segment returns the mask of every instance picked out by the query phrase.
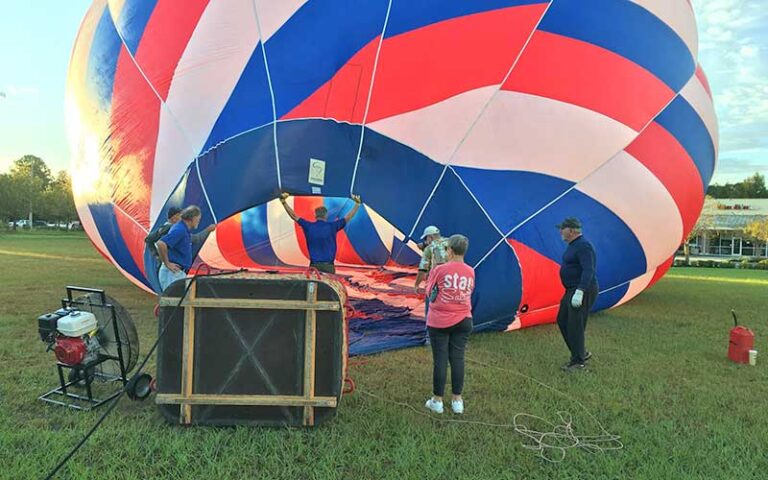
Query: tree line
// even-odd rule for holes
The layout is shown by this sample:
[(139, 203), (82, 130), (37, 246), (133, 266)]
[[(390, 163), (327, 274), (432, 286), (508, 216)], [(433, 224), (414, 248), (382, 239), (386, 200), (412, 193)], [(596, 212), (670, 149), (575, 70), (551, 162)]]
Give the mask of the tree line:
[(755, 174), (740, 182), (734, 183), (727, 183), (723, 185), (715, 184), (710, 185), (707, 190), (707, 195), (717, 199), (738, 198), (768, 198), (768, 188), (766, 188), (765, 177), (759, 173)]
[[(72, 194), (71, 179), (66, 171), (60, 171), (54, 176), (49, 168), (41, 158), (31, 155), (25, 155), (14, 162), (9, 173), (0, 173), (0, 218), (12, 222), (22, 219), (32, 220), (44, 220), (48, 222), (69, 222), (78, 218)], [(740, 182), (710, 185), (707, 190), (707, 195), (713, 198), (768, 198), (768, 189), (765, 182), (765, 177), (758, 172)]]
[(9, 173), (0, 173), (0, 218), (12, 223), (25, 218), (31, 223), (40, 220), (51, 222), (69, 222), (78, 219), (72, 192), (71, 179), (67, 171), (60, 171), (54, 176), (50, 169), (41, 158), (31, 155), (26, 155), (14, 161)]

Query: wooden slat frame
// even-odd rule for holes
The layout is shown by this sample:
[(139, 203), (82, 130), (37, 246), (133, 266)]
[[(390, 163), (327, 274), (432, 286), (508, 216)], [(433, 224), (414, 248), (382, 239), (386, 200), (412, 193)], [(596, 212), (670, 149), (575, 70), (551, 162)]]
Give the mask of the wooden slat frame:
[[(184, 307), (209, 308), (232, 308), (255, 309), (276, 309), (299, 310), (314, 310), (337, 311), (341, 309), (339, 302), (327, 301), (322, 301), (280, 300), (254, 299), (256, 300), (238, 299), (214, 298), (188, 298), (180, 305)], [(178, 305), (180, 298), (165, 297), (160, 300), (161, 307)]]
[[(341, 311), (341, 305), (337, 302), (317, 300), (319, 286), (318, 282), (310, 281), (307, 285), (306, 301), (298, 300), (289, 300), (200, 298), (196, 297), (196, 284), (192, 285), (185, 300), (181, 304), (184, 309), (184, 320), (182, 360), (182, 382), (180, 394), (156, 394), (156, 404), (180, 404), (180, 424), (192, 424), (192, 405), (294, 406), (304, 407), (303, 425), (314, 426), (314, 407), (336, 407), (338, 402), (336, 397), (315, 397), (316, 344), (317, 338), (316, 311)], [(195, 308), (228, 308), (263, 309), (306, 310), (305, 323), (304, 370), (303, 395), (257, 395), (193, 394), (194, 372), (195, 319)], [(180, 298), (165, 297), (160, 299), (160, 306), (177, 306)]]
[[(305, 399), (311, 402), (314, 398), (315, 376), (316, 325), (316, 310), (310, 308), (306, 310), (305, 325), (304, 376), (304, 386), (303, 390)], [(315, 304), (317, 300), (318, 283), (314, 282), (308, 282), (307, 287), (307, 303), (311, 305)], [(306, 404), (304, 411), (303, 422), (305, 426), (310, 426), (314, 425), (314, 407), (310, 404)]]
[(231, 395), (193, 394), (188, 396), (173, 394), (156, 394), (156, 404), (207, 405), (235, 405), (258, 406), (303, 406), (326, 407), (337, 407), (337, 397), (313, 397), (309, 399), (304, 396), (257, 395)]
[[(194, 365), (195, 325), (195, 311), (194, 306), (184, 306), (184, 323), (182, 353), (182, 381), (181, 390), (182, 396), (188, 397), (192, 395), (193, 389)], [(180, 424), (191, 424), (191, 404), (185, 403), (180, 406)], [(188, 297), (193, 303), (196, 295), (196, 281), (190, 287), (188, 293)]]

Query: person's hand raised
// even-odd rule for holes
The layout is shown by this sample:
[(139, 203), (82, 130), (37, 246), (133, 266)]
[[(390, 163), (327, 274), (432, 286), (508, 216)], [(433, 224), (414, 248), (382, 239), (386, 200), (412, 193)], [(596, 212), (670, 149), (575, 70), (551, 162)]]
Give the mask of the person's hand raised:
[(362, 203), (361, 198), (359, 195), (356, 195), (352, 194), (351, 197), (355, 203), (360, 204)]

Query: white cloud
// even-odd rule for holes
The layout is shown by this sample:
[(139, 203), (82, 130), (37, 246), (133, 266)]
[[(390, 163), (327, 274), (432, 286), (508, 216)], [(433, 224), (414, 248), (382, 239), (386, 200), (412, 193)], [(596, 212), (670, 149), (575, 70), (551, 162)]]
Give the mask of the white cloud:
[(4, 100), (11, 99), (15, 97), (37, 97), (40, 91), (37, 87), (29, 86), (25, 86), (9, 85), (4, 88), (0, 88), (0, 100)]
[(12, 95), (35, 95), (39, 93), (38, 87), (26, 86), (21, 86), (9, 85), (6, 91)]
[(11, 84), (12, 85), (7, 85), (4, 89), (0, 89), (0, 98), (10, 98), (20, 96), (37, 96), (39, 93), (39, 88), (32, 86), (18, 86)]
[(742, 178), (756, 171), (768, 169), (768, 72), (768, 11), (761, 0), (699, 0), (694, 2), (700, 34), (699, 61), (707, 74), (712, 90), (720, 127), (720, 157), (716, 179), (741, 173)]

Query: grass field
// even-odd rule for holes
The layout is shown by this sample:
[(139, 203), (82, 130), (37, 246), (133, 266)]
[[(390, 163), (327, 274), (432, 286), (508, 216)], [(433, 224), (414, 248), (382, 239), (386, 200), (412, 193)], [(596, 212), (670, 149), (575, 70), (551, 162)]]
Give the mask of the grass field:
[[(482, 334), (471, 338), (465, 395), (467, 412), (461, 420), (508, 425), (516, 413), (530, 413), (556, 422), (558, 410), (570, 412), (577, 435), (599, 435), (604, 431), (620, 436), (624, 449), (596, 453), (570, 448), (561, 463), (548, 463), (521, 445), (527, 440), (508, 427), (441, 421), (456, 418), (446, 413), (439, 420), (420, 413), (430, 389), (431, 355), (425, 347), (355, 359), (351, 371), (359, 390), (343, 399), (336, 418), (319, 429), (182, 428), (165, 424), (151, 401), (136, 404), (125, 399), (57, 478), (92, 479), (253, 479), (377, 479), (381, 478), (528, 479), (768, 479), (768, 271), (675, 268), (659, 284), (624, 307), (592, 316), (588, 330), (588, 348), (595, 353), (588, 372), (565, 376), (558, 367), (568, 356), (556, 327), (550, 325), (507, 334)], [(36, 316), (56, 308), (67, 284), (101, 287), (127, 307), (138, 325), (144, 347), (152, 344), (157, 332), (152, 310), (154, 298), (135, 287), (98, 256), (82, 234), (15, 234), (0, 235), (0, 479), (41, 478), (78, 441), (98, 417), (98, 413), (76, 413), (42, 404), (36, 397), (56, 384), (53, 355), (45, 352), (37, 334)], [(757, 368), (733, 364), (726, 357), (731, 308), (738, 310), (742, 322), (753, 329), (760, 356)]]

